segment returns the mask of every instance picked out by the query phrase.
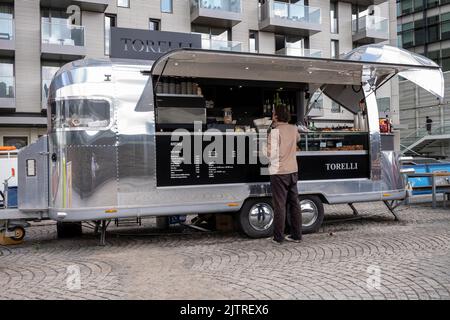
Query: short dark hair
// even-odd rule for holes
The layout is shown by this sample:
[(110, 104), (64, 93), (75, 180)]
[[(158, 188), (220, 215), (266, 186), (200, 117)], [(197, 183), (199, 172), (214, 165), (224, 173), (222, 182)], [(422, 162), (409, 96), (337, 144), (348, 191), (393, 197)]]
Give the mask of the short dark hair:
[(291, 119), (290, 114), (286, 105), (282, 104), (276, 104), (274, 108), (274, 112), (277, 117), (277, 120), (281, 122), (289, 122)]

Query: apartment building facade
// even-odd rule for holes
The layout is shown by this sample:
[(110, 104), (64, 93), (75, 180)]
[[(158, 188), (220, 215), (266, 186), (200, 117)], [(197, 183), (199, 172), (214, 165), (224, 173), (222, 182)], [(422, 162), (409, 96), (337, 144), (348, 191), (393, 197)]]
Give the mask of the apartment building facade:
[[(450, 85), (450, 0), (397, 0), (397, 13), (398, 23), (397, 27), (398, 37), (398, 46), (428, 57), (440, 65), (444, 71), (445, 89), (445, 99), (442, 104), (425, 91), (414, 86), (408, 81), (399, 81), (399, 89), (403, 96), (399, 101), (401, 117), (400, 121), (403, 125), (401, 136), (402, 149), (413, 147), (412, 154), (417, 153), (438, 156), (450, 155), (450, 138), (445, 138), (445, 134), (450, 137)], [(429, 133), (443, 138), (428, 144), (418, 144), (414, 146), (419, 140)], [(428, 132), (426, 125), (427, 117), (432, 120), (432, 131)]]
[[(397, 44), (396, 19), (396, 2), (392, 0), (232, 0), (0, 0), (0, 145), (15, 145), (19, 147), (32, 142), (46, 132), (46, 100), (49, 84), (57, 69), (69, 61), (85, 58), (108, 58), (110, 30), (112, 26), (130, 28), (202, 34), (202, 48), (263, 53), (334, 58), (362, 44), (379, 43)], [(332, 120), (343, 123), (353, 121), (353, 116), (338, 105), (318, 95), (311, 114), (317, 126)], [(398, 123), (398, 85), (394, 82), (376, 92), (382, 114), (389, 114), (394, 121)]]

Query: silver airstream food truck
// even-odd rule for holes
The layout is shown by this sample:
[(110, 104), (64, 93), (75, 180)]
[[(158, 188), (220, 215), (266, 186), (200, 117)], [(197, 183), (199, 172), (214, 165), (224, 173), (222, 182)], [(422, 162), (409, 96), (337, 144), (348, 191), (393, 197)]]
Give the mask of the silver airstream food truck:
[[(48, 106), (48, 134), (19, 152), (18, 208), (0, 210), (0, 217), (9, 231), (19, 227), (18, 221), (47, 218), (58, 221), (59, 235), (69, 232), (74, 222), (95, 221), (102, 231), (102, 242), (108, 220), (127, 217), (166, 216), (185, 214), (234, 213), (241, 230), (250, 237), (267, 237), (272, 231), (273, 212), (268, 175), (261, 174), (263, 164), (247, 160), (261, 151), (251, 147), (252, 141), (260, 139), (265, 116), (269, 116), (273, 103), (285, 103), (292, 114), (293, 122), (304, 123), (310, 111), (312, 92), (318, 90), (356, 115), (364, 125), (316, 129), (303, 132), (298, 148), (299, 178), (298, 189), (302, 207), (304, 232), (315, 232), (323, 221), (323, 203), (329, 204), (402, 200), (406, 194), (401, 172), (399, 155), (393, 150), (392, 136), (380, 135), (376, 90), (396, 75), (409, 79), (441, 99), (443, 95), (443, 77), (439, 66), (427, 58), (388, 45), (369, 45), (355, 49), (339, 60), (192, 49), (180, 49), (168, 52), (153, 62), (122, 60), (81, 60), (68, 63), (57, 72), (51, 84)], [(231, 157), (231, 161), (202, 161), (196, 158), (192, 162), (174, 161), (180, 157), (173, 149), (181, 144), (173, 138), (175, 134), (193, 137), (200, 136), (200, 142), (183, 151), (183, 156), (195, 154), (195, 147), (213, 157), (219, 154)], [(220, 149), (207, 146), (220, 136), (230, 139)], [(245, 162), (235, 161), (237, 149), (243, 143), (245, 152)]]

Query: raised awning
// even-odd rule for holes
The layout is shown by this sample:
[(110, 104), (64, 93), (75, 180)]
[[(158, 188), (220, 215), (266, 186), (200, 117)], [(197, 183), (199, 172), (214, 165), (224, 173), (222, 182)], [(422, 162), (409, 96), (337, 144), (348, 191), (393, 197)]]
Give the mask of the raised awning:
[[(400, 48), (390, 46), (381, 44), (373, 44), (359, 47), (344, 55), (341, 59), (358, 62), (369, 65), (374, 63), (387, 64), (396, 64), (401, 67), (396, 73), (392, 74), (376, 72), (369, 74), (372, 72), (369, 67), (364, 77), (361, 82), (368, 81), (373, 87), (375, 91), (395, 75), (399, 75), (411, 81), (431, 93), (438, 99), (442, 101), (444, 97), (444, 80), (442, 71), (439, 66), (433, 61), (425, 57)], [(349, 109), (351, 109), (358, 105), (359, 100), (363, 98), (362, 91), (355, 87), (344, 85), (327, 85), (322, 87), (324, 93), (332, 99)], [(357, 111), (354, 108), (353, 112)]]
[(361, 61), (349, 56), (344, 59), (329, 59), (305, 57), (299, 57), (233, 52), (218, 51), (195, 49), (179, 49), (167, 53), (154, 62), (151, 71), (152, 76), (196, 77), (200, 78), (227, 79), (254, 81), (288, 82), (303, 84), (320, 85), (327, 96), (340, 103), (351, 111), (355, 113), (355, 101), (348, 102), (342, 96), (342, 90), (345, 89), (345, 96), (357, 97), (362, 83), (370, 83), (374, 91), (396, 74), (405, 74), (422, 71), (426, 74), (442, 74), (439, 66), (430, 64), (418, 63), (414, 60), (404, 60), (405, 63), (396, 63), (403, 60), (381, 59), (370, 61)]

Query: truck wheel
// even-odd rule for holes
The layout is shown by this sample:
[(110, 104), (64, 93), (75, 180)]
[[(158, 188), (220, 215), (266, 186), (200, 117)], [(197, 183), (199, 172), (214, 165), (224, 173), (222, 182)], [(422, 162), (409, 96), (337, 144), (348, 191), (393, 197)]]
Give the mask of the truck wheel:
[(72, 238), (81, 236), (82, 232), (82, 226), (81, 222), (57, 222), (57, 237), (60, 238)]
[(257, 198), (255, 199), (250, 199), (245, 202), (238, 215), (238, 225), (240, 229), (243, 233), (249, 237), (254, 238), (260, 238), (272, 236), (273, 232), (273, 228), (274, 210), (270, 198)]
[(299, 198), (301, 208), (302, 216), (302, 234), (314, 233), (317, 232), (322, 224), (324, 217), (324, 211), (323, 204), (319, 197), (311, 195), (300, 195)]
[(16, 241), (20, 241), (24, 239), (25, 235), (25, 229), (21, 226), (14, 226), (11, 231), (14, 232), (14, 236), (13, 236), (10, 238)]

